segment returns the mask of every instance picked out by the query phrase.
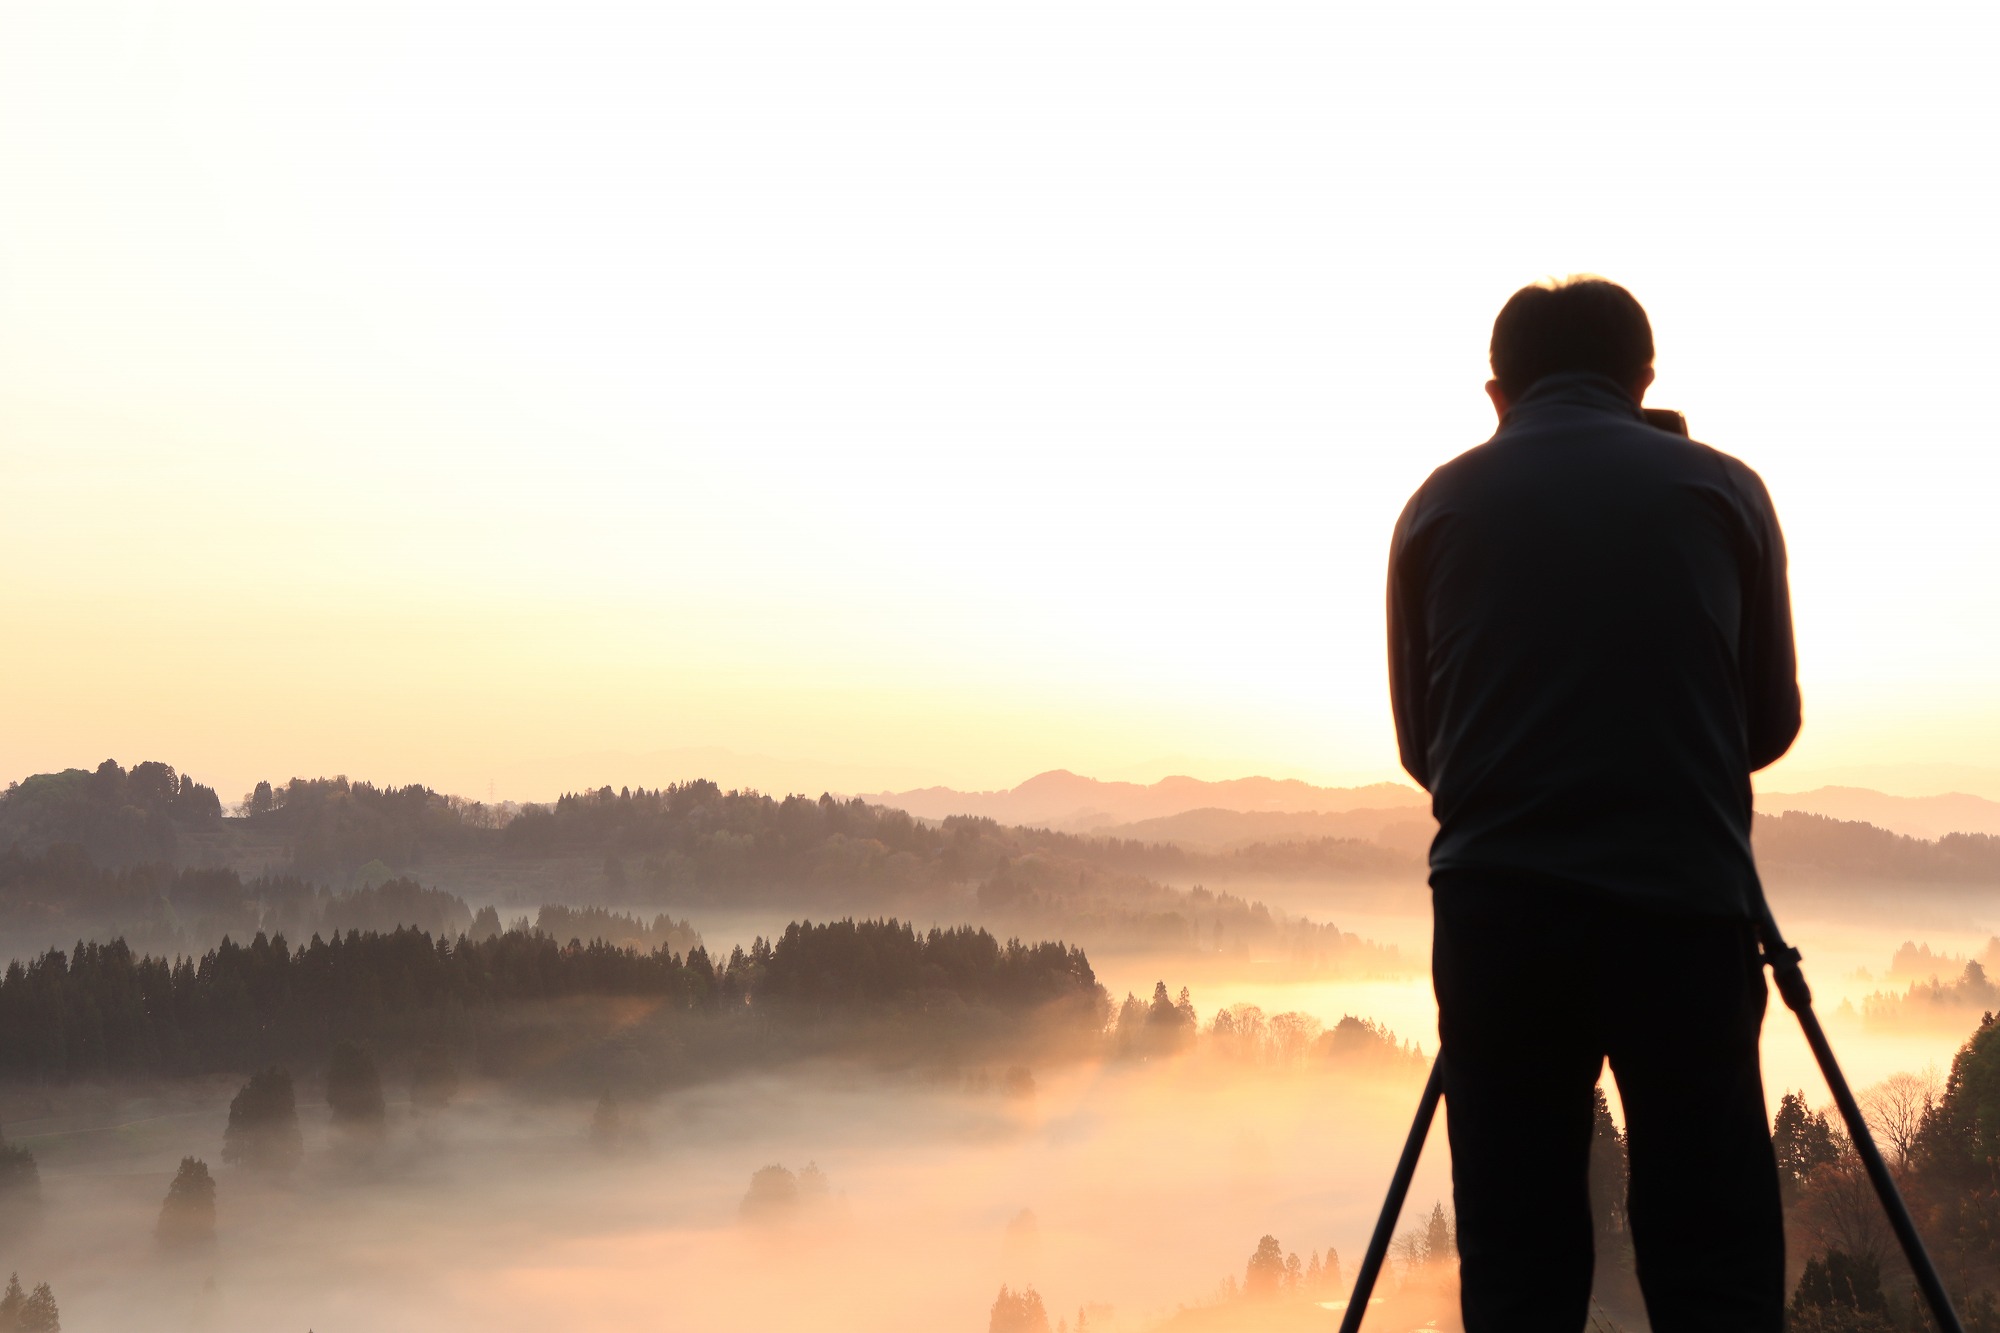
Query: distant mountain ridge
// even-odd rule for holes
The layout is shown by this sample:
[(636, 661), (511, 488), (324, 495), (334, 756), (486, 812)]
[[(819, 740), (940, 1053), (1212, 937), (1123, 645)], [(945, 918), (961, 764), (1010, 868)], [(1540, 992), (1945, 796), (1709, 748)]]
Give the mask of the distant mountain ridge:
[(1437, 823), (1426, 808), (1404, 805), (1325, 812), (1242, 811), (1213, 808), (1196, 809), (1170, 816), (1088, 829), (1091, 835), (1153, 843), (1170, 843), (1195, 852), (1214, 853), (1229, 852), (1259, 844), (1306, 842), (1327, 838), (1369, 841), (1423, 859), (1436, 833)]
[[(655, 791), (599, 788), (542, 807), (486, 806), (416, 786), (383, 787), (342, 777), (258, 783), (238, 817), (223, 817), (215, 792), (161, 762), (125, 769), (108, 760), (96, 769), (33, 775), (0, 791), (0, 909), (6, 908), (8, 866), (68, 845), (101, 867), (230, 868), (246, 879), (276, 873), (330, 889), (360, 888), (398, 877), (476, 897), (523, 903), (568, 901), (584, 885), (609, 902), (711, 902), (803, 888), (875, 902), (884, 894), (916, 895), (993, 876), (1001, 862), (1035, 856), (1084, 866), (1105, 874), (1209, 884), (1273, 878), (1354, 884), (1419, 874), (1435, 828), (1423, 792), (1391, 782), (1342, 789), (1262, 776), (1217, 782), (1175, 776), (1153, 784), (1097, 781), (1057, 769), (1001, 793), (931, 788), (852, 799), (770, 798), (698, 780)], [(1898, 797), (1859, 788), (1762, 795), (1755, 837), (1759, 860), (1782, 877), (2000, 885), (2000, 830), (2000, 804), (1974, 796)], [(937, 828), (953, 814), (993, 820), (994, 827)]]
[(1415, 788), (1390, 782), (1345, 788), (1318, 787), (1299, 780), (1257, 777), (1212, 781), (1174, 775), (1152, 784), (1098, 781), (1064, 770), (1051, 770), (1004, 791), (964, 792), (945, 787), (861, 794), (866, 803), (900, 809), (921, 818), (940, 819), (955, 815), (983, 816), (1005, 824), (1047, 827), (1063, 831), (1083, 831), (1164, 818), (1204, 809), (1249, 813), (1334, 814), (1366, 809), (1426, 810), (1430, 797)]
[(1846, 786), (1828, 786), (1794, 793), (1759, 793), (1755, 802), (1761, 813), (1797, 811), (1849, 822), (1867, 823), (1907, 837), (1935, 840), (1951, 833), (2000, 835), (2000, 802), (1961, 792), (1919, 797), (1890, 795), (1870, 789)]

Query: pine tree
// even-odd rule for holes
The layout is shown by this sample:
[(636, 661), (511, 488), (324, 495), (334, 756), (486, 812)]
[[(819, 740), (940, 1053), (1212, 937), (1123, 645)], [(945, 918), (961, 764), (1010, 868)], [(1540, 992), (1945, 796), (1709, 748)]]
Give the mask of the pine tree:
[(1589, 1165), (1589, 1185), (1600, 1250), (1604, 1248), (1605, 1238), (1625, 1231), (1625, 1209), (1629, 1170), (1625, 1140), (1611, 1116), (1603, 1087), (1594, 1088), (1593, 1132)]
[(1031, 1287), (1026, 1287), (1016, 1294), (1003, 1284), (990, 1311), (988, 1333), (1050, 1333), (1050, 1325), (1042, 1297)]
[(1445, 1214), (1440, 1201), (1436, 1203), (1426, 1226), (1424, 1240), (1425, 1262), (1432, 1264), (1447, 1262), (1452, 1258), (1455, 1250), (1450, 1223)]
[(253, 1075), (232, 1100), (224, 1136), (223, 1161), (267, 1172), (287, 1172), (296, 1167), (303, 1156), (303, 1145), (292, 1078), (288, 1070), (273, 1065)]
[(1280, 1245), (1275, 1237), (1268, 1235), (1261, 1237), (1256, 1250), (1247, 1262), (1244, 1289), (1247, 1296), (1258, 1297), (1272, 1296), (1279, 1291), (1285, 1274), (1285, 1259)]
[(16, 1317), (16, 1327), (23, 1333), (60, 1333), (60, 1316), (50, 1285), (45, 1282), (37, 1285), (22, 1304)]
[(1147, 1019), (1147, 1007), (1129, 992), (1118, 1009), (1115, 1027), (1117, 1048), (1120, 1055), (1133, 1057), (1144, 1053), (1144, 1029)]
[(496, 908), (489, 905), (481, 908), (475, 915), (468, 937), (476, 943), (500, 936), (504, 931)]
[(0, 1330), (11, 1330), (18, 1327), (18, 1316), (26, 1298), (17, 1273), (11, 1275), (4, 1292), (0, 1294)]
[(1836, 1161), (1840, 1155), (1825, 1113), (1814, 1114), (1808, 1109), (1803, 1092), (1783, 1094), (1773, 1124), (1772, 1143), (1782, 1183), (1790, 1193), (1818, 1168)]
[(1593, 1287), (1601, 1303), (1614, 1307), (1637, 1308), (1644, 1300), (1636, 1285), (1636, 1257), (1628, 1222), (1629, 1162), (1626, 1139), (1612, 1118), (1603, 1086), (1594, 1088), (1593, 1127), (1587, 1172), (1593, 1233)]
[(795, 1214), (799, 1204), (799, 1189), (797, 1177), (780, 1164), (772, 1164), (753, 1172), (749, 1187), (738, 1211), (746, 1221), (769, 1222), (781, 1221)]
[(161, 1244), (173, 1248), (184, 1248), (213, 1242), (216, 1229), (216, 1188), (205, 1162), (193, 1157), (184, 1157), (167, 1193), (156, 1229), (156, 1235)]
[(1789, 1326), (1806, 1333), (1891, 1333), (1886, 1299), (1881, 1287), (1879, 1265), (1873, 1259), (1857, 1258), (1836, 1249), (1808, 1260), (1791, 1305)]
[(28, 1229), (40, 1218), (42, 1202), (38, 1168), (33, 1155), (26, 1149), (6, 1142), (0, 1133), (0, 1240), (9, 1239)]

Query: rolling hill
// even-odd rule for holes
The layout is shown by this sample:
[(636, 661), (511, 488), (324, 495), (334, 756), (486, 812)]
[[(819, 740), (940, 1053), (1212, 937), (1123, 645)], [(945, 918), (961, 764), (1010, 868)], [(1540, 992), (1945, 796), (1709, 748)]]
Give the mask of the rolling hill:
[(2000, 803), (1963, 792), (1920, 797), (1894, 796), (1862, 787), (1827, 786), (1796, 793), (1760, 793), (1755, 802), (1760, 813), (1771, 814), (1796, 811), (1848, 822), (1866, 823), (1908, 837), (1932, 840), (1954, 833), (2000, 835)]
[(930, 820), (965, 815), (990, 818), (1004, 824), (1038, 826), (1072, 832), (1099, 830), (1201, 810), (1288, 814), (1337, 813), (1373, 809), (1397, 809), (1421, 814), (1428, 809), (1429, 796), (1413, 787), (1388, 782), (1348, 788), (1317, 787), (1297, 780), (1250, 777), (1220, 781), (1171, 776), (1151, 785), (1101, 781), (1054, 769), (1004, 791), (964, 792), (944, 787), (864, 794), (861, 799)]

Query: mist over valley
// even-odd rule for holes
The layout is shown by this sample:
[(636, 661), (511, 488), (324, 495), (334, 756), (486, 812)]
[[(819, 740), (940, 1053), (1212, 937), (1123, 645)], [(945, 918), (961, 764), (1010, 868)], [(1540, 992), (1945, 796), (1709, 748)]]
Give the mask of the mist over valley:
[[(1061, 774), (1026, 785), (1038, 823), (1002, 823), (1009, 793), (894, 803), (728, 791), (700, 780), (506, 806), (340, 778), (273, 781), (231, 802), (161, 763), (25, 777), (0, 797), (0, 935), (14, 960), (0, 984), (0, 1115), (13, 1172), (1, 1186), (11, 1266), (50, 1289), (65, 1328), (630, 1328), (710, 1321), (756, 1290), (761, 1328), (825, 1328), (831, 1310), (884, 1329), (1331, 1328), (1435, 1042), (1422, 855), (1429, 816), (1413, 791), (1251, 783), (1093, 784)], [(1955, 1058), (1995, 1005), (2000, 860), (1984, 832), (1925, 839), (1799, 809), (1759, 818), (1758, 853), (1858, 1087), (1909, 1085), (1940, 1106)], [(1425, 1156), (1380, 1318), (1452, 1319), (1448, 1164), (1440, 1144)], [(1766, 1024), (1766, 1076), (1774, 1114), (1793, 1089), (1811, 1117), (1825, 1097), (1797, 1032)], [(1796, 1265), (1855, 1241), (1827, 1231), (1804, 1172)], [(1618, 1327), (1644, 1327), (1634, 1288), (1607, 1271), (1599, 1300)]]

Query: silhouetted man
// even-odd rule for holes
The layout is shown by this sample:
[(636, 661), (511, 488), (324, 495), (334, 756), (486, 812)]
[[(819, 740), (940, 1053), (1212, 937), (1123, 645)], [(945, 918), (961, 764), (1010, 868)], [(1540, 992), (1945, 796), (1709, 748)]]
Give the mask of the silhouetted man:
[(1630, 1161), (1629, 1214), (1647, 1308), (1656, 1333), (1758, 1333), (1783, 1327), (1783, 1225), (1757, 1048), (1766, 995), (1751, 918), (1761, 890), (1751, 855), (1751, 772), (1781, 756), (1800, 722), (1783, 540), (1764, 484), (1740, 461), (1644, 422), (1639, 404), (1654, 375), (1652, 329), (1636, 299), (1609, 281), (1582, 279), (1517, 291), (1493, 325), (1489, 393), (1501, 420), (1493, 438), (1437, 469), (1410, 500), (1393, 535), (1388, 598), (1392, 695), (1403, 765), (1433, 796), (1434, 959), (1467, 1333), (1574, 1333), (1586, 1322), (1593, 1267), (1587, 1172), (1595, 1084), (1607, 1056), (1625, 1105)]

